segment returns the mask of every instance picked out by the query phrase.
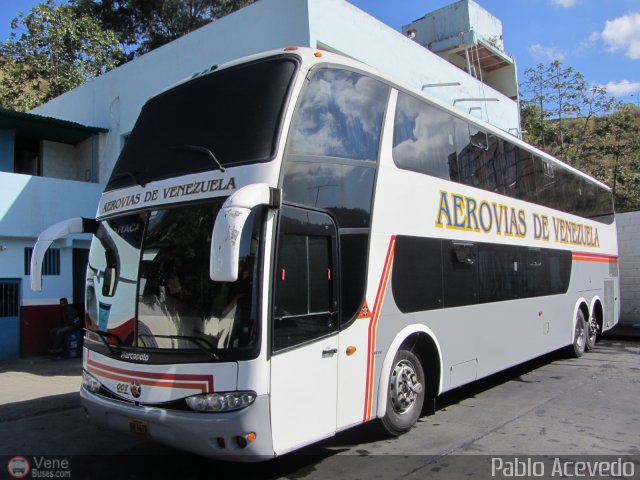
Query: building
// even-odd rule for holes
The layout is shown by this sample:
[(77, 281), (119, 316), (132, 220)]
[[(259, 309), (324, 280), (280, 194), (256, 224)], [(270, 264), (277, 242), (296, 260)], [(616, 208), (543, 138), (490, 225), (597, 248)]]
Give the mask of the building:
[(72, 216), (94, 216), (102, 186), (96, 182), (96, 171), (99, 160), (97, 152), (100, 138), (107, 130), (39, 115), (0, 109), (0, 360), (45, 353), (49, 346), (49, 331), (56, 326), (60, 318), (58, 299), (64, 296), (81, 307), (83, 300), (84, 271), (88, 254), (89, 239), (78, 236), (57, 242), (47, 255), (44, 292), (35, 293), (30, 290), (28, 278), (31, 249), (39, 233), (48, 225)]
[[(54, 283), (46, 276), (42, 295), (35, 296), (28, 288), (25, 250), (43, 229), (60, 219), (78, 216), (94, 216), (101, 187), (106, 181), (145, 101), (154, 94), (187, 77), (221, 63), (258, 52), (294, 45), (329, 50), (357, 59), (485, 120), (514, 135), (519, 135), (519, 116), (514, 62), (503, 50), (501, 23), (472, 0), (461, 0), (405, 27), (403, 33), (395, 31), (344, 0), (261, 0), (132, 61), (46, 103), (24, 117), (34, 122), (48, 120), (51, 128), (59, 124), (74, 125), (89, 134), (75, 144), (38, 137), (41, 167), (23, 172), (15, 169), (22, 160), (8, 166), (0, 177), (0, 200), (0, 244), (7, 244), (6, 252), (0, 254), (0, 282), (6, 281), (21, 307), (19, 312), (11, 309), (13, 330), (6, 340), (16, 337), (15, 324), (22, 329), (22, 356), (42, 352), (41, 347), (34, 349), (30, 345), (46, 343), (45, 332), (51, 326), (58, 296), (70, 296), (75, 284), (81, 296), (81, 267), (74, 277), (74, 266), (82, 262), (80, 250), (87, 247), (87, 240), (75, 238), (53, 246), (59, 250), (60, 278)], [(21, 222), (33, 212), (38, 214), (23, 227)], [(3, 133), (5, 139), (1, 145), (11, 144), (11, 133)], [(425, 25), (436, 22), (442, 29), (431, 30)], [(0, 338), (7, 330), (0, 322)], [(0, 125), (0, 129), (11, 132), (11, 128)], [(432, 44), (438, 47), (436, 53), (430, 50)]]

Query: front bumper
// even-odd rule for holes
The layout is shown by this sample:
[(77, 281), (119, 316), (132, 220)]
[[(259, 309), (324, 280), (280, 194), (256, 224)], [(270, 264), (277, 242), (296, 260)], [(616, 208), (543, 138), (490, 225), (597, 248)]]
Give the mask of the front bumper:
[[(139, 405), (100, 396), (81, 388), (81, 402), (89, 421), (101, 427), (125, 433), (131, 433), (130, 420), (146, 422), (147, 430), (146, 437), (154, 441), (205, 456), (248, 462), (264, 461), (274, 457), (269, 412), (269, 395), (259, 395), (251, 406), (241, 410), (227, 413), (207, 413), (172, 410), (156, 406)], [(237, 437), (244, 437), (251, 432), (256, 433), (256, 439), (243, 448), (238, 444)]]

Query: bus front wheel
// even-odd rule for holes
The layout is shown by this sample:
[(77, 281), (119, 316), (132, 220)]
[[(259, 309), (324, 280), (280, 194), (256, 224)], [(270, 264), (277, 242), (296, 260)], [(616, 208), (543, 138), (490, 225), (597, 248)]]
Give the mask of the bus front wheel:
[(388, 381), (388, 387), (386, 413), (382, 419), (382, 425), (390, 435), (400, 435), (413, 427), (418, 419), (424, 403), (425, 395), (425, 376), (421, 363), (413, 352), (401, 349), (396, 354)]
[(584, 314), (581, 309), (578, 309), (576, 316), (574, 327), (574, 338), (572, 346), (572, 353), (574, 357), (578, 358), (582, 356), (585, 351), (587, 339), (587, 335), (585, 326), (587, 323), (585, 319)]

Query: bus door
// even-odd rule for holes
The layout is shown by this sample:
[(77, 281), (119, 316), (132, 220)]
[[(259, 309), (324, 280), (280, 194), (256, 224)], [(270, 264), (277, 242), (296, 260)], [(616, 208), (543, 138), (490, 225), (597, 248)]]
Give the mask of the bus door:
[(271, 341), (271, 416), (274, 451), (279, 454), (335, 433), (336, 427), (338, 348), (338, 313), (337, 230), (334, 222), (329, 215), (315, 211), (285, 206), (281, 212), (277, 245), (274, 281)]

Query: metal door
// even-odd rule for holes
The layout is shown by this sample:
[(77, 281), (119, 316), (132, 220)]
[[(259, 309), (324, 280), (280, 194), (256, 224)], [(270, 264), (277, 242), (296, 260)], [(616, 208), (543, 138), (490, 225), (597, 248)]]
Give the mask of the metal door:
[(18, 358), (20, 351), (20, 280), (16, 279), (0, 279), (0, 361), (5, 361)]

